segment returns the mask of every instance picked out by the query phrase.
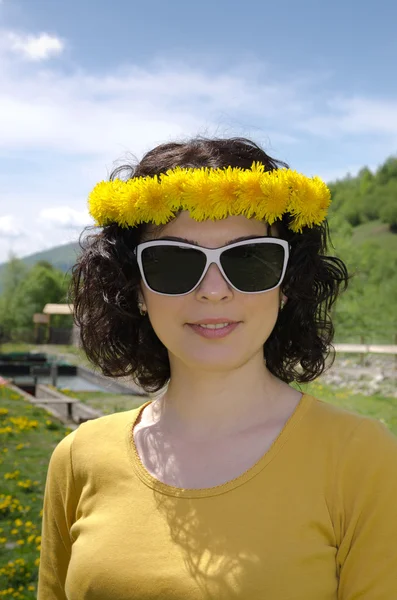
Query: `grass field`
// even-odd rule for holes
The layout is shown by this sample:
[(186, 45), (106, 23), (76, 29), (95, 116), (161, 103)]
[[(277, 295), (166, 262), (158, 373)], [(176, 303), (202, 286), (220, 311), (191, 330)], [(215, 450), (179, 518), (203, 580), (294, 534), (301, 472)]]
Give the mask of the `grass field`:
[(61, 393), (77, 399), (93, 408), (100, 410), (104, 415), (122, 411), (131, 410), (141, 405), (146, 401), (146, 397), (132, 395), (110, 394), (105, 392), (87, 391), (73, 391), (64, 388), (59, 390)]
[(354, 228), (353, 233), (353, 237), (354, 241), (360, 244), (366, 241), (372, 241), (381, 247), (385, 248), (391, 252), (397, 253), (397, 235), (392, 233), (389, 228), (388, 224), (383, 223), (379, 220), (375, 220), (360, 225)]

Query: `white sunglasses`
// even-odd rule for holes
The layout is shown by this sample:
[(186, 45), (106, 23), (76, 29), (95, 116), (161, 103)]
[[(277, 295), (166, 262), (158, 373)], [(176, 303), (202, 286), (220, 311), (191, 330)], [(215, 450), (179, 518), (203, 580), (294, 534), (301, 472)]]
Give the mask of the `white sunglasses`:
[(279, 286), (283, 280), (288, 262), (290, 246), (288, 242), (282, 239), (271, 237), (259, 237), (233, 243), (215, 249), (211, 249), (179, 241), (155, 240), (138, 244), (134, 251), (143, 281), (150, 290), (158, 294), (169, 296), (179, 296), (189, 294), (199, 286), (211, 264), (216, 264), (227, 282), (237, 291), (251, 294), (267, 292)]

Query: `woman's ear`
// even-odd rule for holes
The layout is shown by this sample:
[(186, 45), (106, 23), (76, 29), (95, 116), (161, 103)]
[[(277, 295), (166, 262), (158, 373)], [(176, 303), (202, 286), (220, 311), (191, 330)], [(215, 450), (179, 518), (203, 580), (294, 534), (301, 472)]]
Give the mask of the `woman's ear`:
[(138, 300), (138, 304), (141, 305), (146, 311), (146, 305), (143, 290), (143, 284), (141, 281), (141, 285), (138, 291), (137, 296)]
[(288, 297), (283, 294), (281, 294), (281, 298), (285, 305), (287, 303), (288, 299)]

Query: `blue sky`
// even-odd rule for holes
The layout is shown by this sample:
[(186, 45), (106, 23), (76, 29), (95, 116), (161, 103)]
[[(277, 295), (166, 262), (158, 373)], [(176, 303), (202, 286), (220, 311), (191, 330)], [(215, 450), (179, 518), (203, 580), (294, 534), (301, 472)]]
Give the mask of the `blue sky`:
[(159, 143), (198, 134), (221, 136), (245, 135), (260, 143), (272, 155), (308, 175), (318, 174), (328, 181), (356, 172), (365, 164), (373, 170), (389, 156), (397, 154), (397, 65), (396, 2), (336, 1), (331, 3), (287, 0), (279, 3), (252, 0), (249, 4), (220, 0), (195, 2), (115, 0), (111, 2), (87, 0), (0, 0), (0, 263), (6, 260), (10, 250), (21, 256), (76, 239), (83, 226), (92, 222), (87, 212), (87, 195), (96, 182), (107, 177), (115, 161), (121, 162), (131, 153), (140, 158), (144, 152)]

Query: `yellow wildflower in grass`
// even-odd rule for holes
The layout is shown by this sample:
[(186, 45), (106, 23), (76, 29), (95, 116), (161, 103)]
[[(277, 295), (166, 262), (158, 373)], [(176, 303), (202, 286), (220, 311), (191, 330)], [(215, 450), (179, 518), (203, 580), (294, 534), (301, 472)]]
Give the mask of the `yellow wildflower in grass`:
[(18, 481), (17, 484), (18, 487), (20, 487), (26, 491), (32, 491), (34, 488), (39, 482), (37, 481), (33, 481), (29, 479), (26, 480)]
[(37, 429), (39, 424), (37, 420), (30, 420), (29, 418), (25, 417), (10, 417), (9, 421), (16, 426), (19, 431), (28, 431), (33, 429)]
[(9, 413), (8, 409), (2, 408), (0, 408), (0, 417), (3, 417), (8, 415)]
[(0, 435), (10, 434), (14, 433), (14, 431), (11, 426), (8, 426), (0, 428)]
[(24, 448), (25, 446), (25, 444), (24, 443), (20, 443), (22, 444), (19, 444), (16, 446), (16, 450), (20, 450)]
[(17, 479), (18, 475), (19, 477), (20, 471), (18, 470), (15, 471), (10, 473), (5, 473), (4, 475), (4, 479), (8, 480), (13, 479)]

